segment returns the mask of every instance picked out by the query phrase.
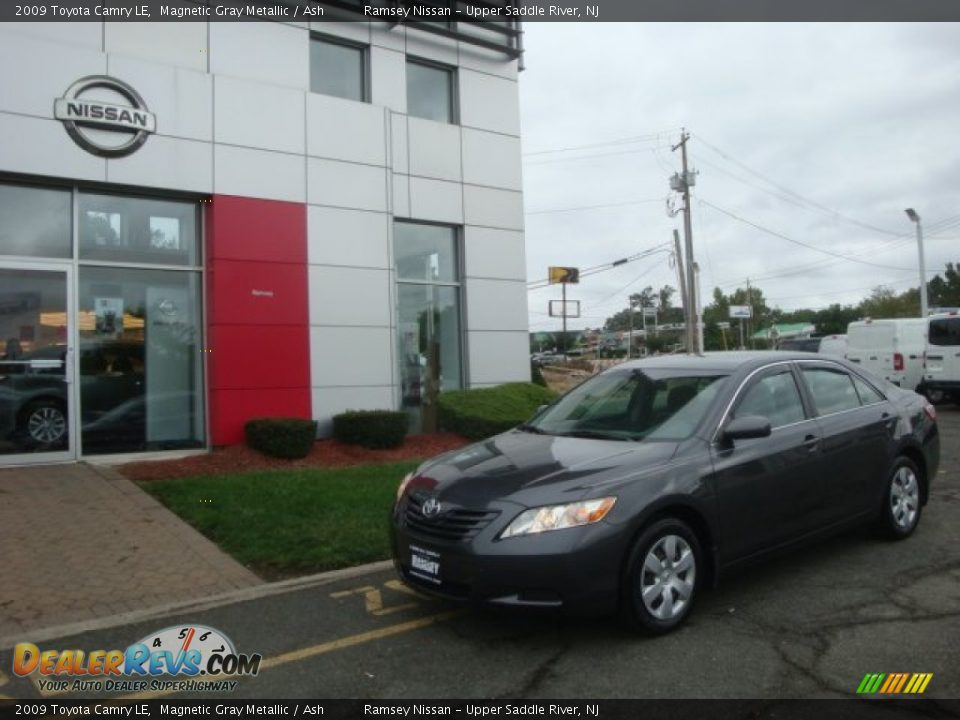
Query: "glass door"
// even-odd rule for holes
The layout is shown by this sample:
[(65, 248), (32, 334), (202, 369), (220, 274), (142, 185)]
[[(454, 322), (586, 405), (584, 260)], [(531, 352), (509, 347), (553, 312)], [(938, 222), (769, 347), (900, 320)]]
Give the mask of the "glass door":
[(0, 466), (71, 460), (76, 458), (76, 442), (73, 383), (74, 373), (73, 347), (74, 343), (72, 269), (65, 264), (4, 262), (0, 268)]

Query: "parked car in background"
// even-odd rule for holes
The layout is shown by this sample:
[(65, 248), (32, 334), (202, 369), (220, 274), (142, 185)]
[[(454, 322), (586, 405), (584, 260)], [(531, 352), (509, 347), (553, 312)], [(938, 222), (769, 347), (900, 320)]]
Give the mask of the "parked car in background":
[(777, 349), (782, 351), (809, 352), (815, 353), (819, 351), (821, 342), (821, 338), (817, 337), (809, 337), (805, 338), (789, 338), (780, 340), (777, 344)]
[(834, 334), (822, 337), (819, 347), (818, 352), (822, 354), (835, 356), (843, 358), (846, 354), (848, 345), (847, 334)]
[(926, 344), (927, 318), (903, 318), (899, 319), (869, 319), (850, 323), (848, 327), (846, 359), (903, 388), (913, 390), (919, 386), (923, 378), (923, 356)]
[(568, 357), (564, 354), (553, 352), (538, 353), (533, 359), (534, 363), (541, 366), (556, 364), (562, 364), (568, 362)]
[(862, 522), (874, 522), (892, 539), (906, 539), (917, 526), (939, 463), (939, 438), (935, 410), (925, 398), (894, 386), (841, 359), (799, 353), (729, 352), (690, 356), (663, 355), (621, 364), (585, 381), (515, 429), (425, 462), (401, 482), (392, 516), (392, 544), (396, 571), (413, 588), (447, 598), (505, 607), (551, 608), (580, 613), (621, 612), (631, 625), (653, 634), (671, 631), (686, 619), (699, 592), (737, 565)]
[(925, 356), (922, 390), (934, 402), (949, 400), (960, 403), (960, 316), (955, 312), (933, 315), (929, 319), (928, 338)]

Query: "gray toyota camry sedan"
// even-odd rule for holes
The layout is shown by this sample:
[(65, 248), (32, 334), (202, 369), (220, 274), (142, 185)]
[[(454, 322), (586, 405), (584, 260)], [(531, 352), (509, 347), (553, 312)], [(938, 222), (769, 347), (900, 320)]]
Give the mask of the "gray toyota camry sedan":
[(656, 357), (622, 364), (585, 381), (515, 429), (426, 462), (403, 480), (391, 518), (395, 568), (409, 585), (444, 597), (503, 606), (555, 608), (581, 613), (620, 612), (634, 627), (652, 633), (667, 632), (685, 621), (700, 590), (715, 583), (730, 567), (856, 524), (872, 522), (891, 540), (908, 538), (916, 528), (940, 459), (935, 409), (921, 396), (888, 384), (841, 360), (805, 353), (757, 352)]

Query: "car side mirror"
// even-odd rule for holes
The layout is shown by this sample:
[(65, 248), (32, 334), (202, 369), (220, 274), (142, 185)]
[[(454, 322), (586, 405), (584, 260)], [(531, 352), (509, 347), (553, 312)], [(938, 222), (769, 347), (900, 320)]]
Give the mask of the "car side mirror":
[(723, 440), (728, 442), (739, 439), (744, 439), (761, 438), (770, 436), (772, 431), (771, 424), (768, 418), (757, 416), (743, 416), (729, 421), (724, 428), (721, 436)]

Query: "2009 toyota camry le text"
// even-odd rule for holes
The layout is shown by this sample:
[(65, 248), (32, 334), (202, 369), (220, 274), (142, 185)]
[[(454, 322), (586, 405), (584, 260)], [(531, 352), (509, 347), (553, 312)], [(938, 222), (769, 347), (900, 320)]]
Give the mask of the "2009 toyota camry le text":
[(755, 352), (656, 357), (625, 363), (587, 380), (514, 430), (430, 460), (402, 481), (391, 520), (395, 566), (407, 584), (446, 598), (505, 606), (557, 608), (578, 613), (621, 613), (631, 625), (653, 634), (676, 628), (688, 616), (698, 592), (737, 564), (856, 524), (872, 522), (890, 539), (904, 539), (916, 529), (940, 460), (935, 410), (924, 398), (879, 379), (846, 362), (803, 353)]

